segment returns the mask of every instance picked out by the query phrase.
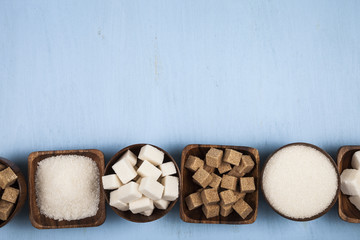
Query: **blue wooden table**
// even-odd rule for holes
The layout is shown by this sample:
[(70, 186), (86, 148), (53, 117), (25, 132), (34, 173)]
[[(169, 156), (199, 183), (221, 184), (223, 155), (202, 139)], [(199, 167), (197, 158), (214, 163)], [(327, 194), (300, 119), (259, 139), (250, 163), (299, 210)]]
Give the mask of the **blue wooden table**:
[[(160, 146), (172, 154), (179, 164), (182, 149), (189, 143), (199, 143), (243, 145), (258, 148), (262, 162), (277, 148), (290, 142), (301, 141), (310, 142), (323, 148), (335, 158), (337, 149), (343, 145), (360, 143), (360, 0), (334, 1), (219, 1), (211, 0), (187, 1), (121, 1), (117, 0), (39, 1), (0, 0), (0, 156), (13, 160), (27, 176), (27, 155), (33, 151), (48, 150), (95, 148), (104, 152), (107, 162), (115, 152), (128, 145), (145, 142)], [(7, 225), (0, 230), (0, 239), (63, 239), (68, 238), (89, 239), (217, 239), (225, 236), (229, 239), (265, 239), (271, 237), (279, 239), (320, 239), (359, 238), (360, 225), (347, 223), (338, 218), (337, 204), (328, 214), (314, 221), (301, 223), (289, 221), (276, 214), (260, 197), (258, 218), (253, 225), (210, 225), (185, 223), (180, 220), (178, 204), (166, 217), (152, 223), (136, 224), (121, 219), (108, 207), (106, 222), (98, 228), (47, 230), (37, 230), (30, 225), (27, 206)]]

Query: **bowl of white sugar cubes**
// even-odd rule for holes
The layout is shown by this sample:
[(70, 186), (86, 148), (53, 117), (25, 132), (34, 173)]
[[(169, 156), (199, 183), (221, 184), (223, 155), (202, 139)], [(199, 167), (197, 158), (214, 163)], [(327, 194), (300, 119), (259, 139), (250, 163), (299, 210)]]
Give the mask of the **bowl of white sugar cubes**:
[(296, 221), (308, 221), (313, 220), (327, 213), (333, 206), (337, 200), (337, 195), (339, 191), (339, 175), (335, 163), (329, 154), (320, 148), (314, 145), (306, 143), (294, 143), (283, 146), (270, 155), (265, 163), (262, 171), (261, 184), (265, 199), (276, 212), (285, 218)]
[(105, 174), (102, 178), (102, 183), (105, 193), (105, 197), (110, 206), (118, 215), (127, 220), (135, 222), (148, 222), (156, 220), (162, 217), (170, 211), (177, 201), (179, 194), (179, 170), (177, 165), (173, 158), (167, 152), (160, 148), (149, 144), (135, 144), (122, 149), (113, 156), (105, 168)]
[(340, 218), (347, 222), (356, 223), (360, 223), (360, 146), (344, 146), (339, 149), (337, 158), (338, 168), (339, 173), (341, 173), (340, 177), (341, 185), (341, 192), (339, 192), (338, 199), (339, 199), (338, 210)]

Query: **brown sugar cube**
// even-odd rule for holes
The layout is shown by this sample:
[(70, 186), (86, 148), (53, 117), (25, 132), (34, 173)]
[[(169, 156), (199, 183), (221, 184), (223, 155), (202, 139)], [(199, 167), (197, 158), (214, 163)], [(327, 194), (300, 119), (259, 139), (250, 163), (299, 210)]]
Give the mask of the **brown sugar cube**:
[(226, 149), (225, 152), (224, 156), (223, 161), (231, 164), (237, 166), (239, 166), (242, 156), (242, 153), (239, 152), (235, 150), (231, 149)]
[(242, 177), (243, 175), (240, 170), (241, 170), (240, 167), (241, 166), (234, 166), (228, 174), (228, 175), (236, 177)]
[(202, 210), (206, 218), (210, 218), (214, 217), (219, 216), (220, 208), (221, 207), (217, 204), (210, 204), (208, 205), (204, 205), (202, 206)]
[(199, 168), (196, 172), (192, 177), (195, 183), (196, 183), (202, 187), (204, 188), (208, 186), (212, 180), (212, 176), (206, 171), (202, 168)]
[(206, 164), (212, 167), (218, 168), (220, 166), (222, 159), (223, 155), (223, 151), (215, 148), (210, 148), (206, 155)]
[(197, 157), (192, 155), (190, 155), (187, 160), (185, 164), (185, 168), (189, 169), (190, 171), (195, 172), (200, 168), (202, 168), (204, 165), (204, 161)]
[(240, 170), (239, 170), (241, 173), (243, 177), (245, 174), (250, 172), (253, 168), (255, 164), (250, 155), (243, 155), (242, 158), (240, 165)]
[(242, 199), (240, 199), (233, 205), (233, 209), (244, 219), (253, 211), (251, 207)]
[(220, 191), (220, 195), (219, 193), (221, 199), (222, 205), (227, 205), (232, 204), (236, 202), (236, 197), (233, 191), (231, 190), (225, 190), (221, 192)]
[(14, 204), (3, 200), (0, 200), (0, 220), (6, 221), (11, 213), (14, 206)]
[(212, 189), (204, 189), (201, 193), (201, 198), (203, 203), (207, 205), (208, 204), (216, 203), (220, 201), (219, 195), (217, 189), (216, 189), (210, 188)]
[(17, 197), (18, 199), (19, 191), (20, 190), (10, 187), (6, 187), (2, 196), (1, 199), (12, 203), (16, 203)]
[(0, 163), (0, 171), (4, 170), (6, 167), (6, 165)]
[(226, 217), (232, 213), (233, 211), (232, 205), (230, 204), (228, 205), (220, 206), (220, 215), (224, 217)]
[(13, 184), (17, 179), (17, 175), (14, 173), (10, 167), (8, 167), (0, 172), (0, 186), (3, 190), (4, 189), (9, 186)]
[(216, 170), (215, 169), (214, 167), (211, 167), (205, 164), (203, 168), (204, 168), (204, 170), (210, 173), (212, 173)]
[(255, 191), (256, 190), (255, 186), (254, 179), (253, 177), (241, 177), (240, 180), (240, 189), (241, 193), (250, 193)]
[(236, 201), (238, 201), (240, 199), (244, 199), (244, 198), (246, 194), (247, 193), (234, 192), (235, 198), (236, 196)]
[(219, 188), (222, 178), (216, 174), (215, 173), (211, 173), (212, 179), (212, 180), (209, 185), (211, 187), (217, 189)]
[(218, 168), (219, 173), (222, 174), (231, 170), (232, 168), (230, 164), (225, 162), (221, 162), (220, 166)]
[(226, 175), (223, 175), (221, 183), (221, 188), (227, 189), (235, 191), (236, 190), (237, 182), (237, 178), (229, 175), (224, 174)]
[(203, 204), (201, 197), (201, 196), (200, 192), (196, 192), (189, 195), (189, 196), (185, 198), (185, 203), (186, 201), (187, 206), (190, 211), (199, 207)]

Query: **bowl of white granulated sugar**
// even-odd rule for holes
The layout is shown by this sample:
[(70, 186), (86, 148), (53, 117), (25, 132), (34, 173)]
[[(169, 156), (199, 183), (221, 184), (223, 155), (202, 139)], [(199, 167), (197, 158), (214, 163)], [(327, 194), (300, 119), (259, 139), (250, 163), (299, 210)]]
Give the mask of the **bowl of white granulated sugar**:
[(320, 148), (316, 146), (306, 143), (294, 143), (282, 147), (269, 156), (262, 170), (261, 185), (265, 198), (272, 208), (280, 215), (288, 219), (298, 221), (307, 221), (315, 219), (323, 215), (330, 210), (337, 200), (337, 196), (339, 189), (339, 176), (336, 165), (330, 155)]
[(63, 228), (88, 227), (100, 226), (105, 220), (106, 216), (104, 195), (102, 189), (100, 178), (104, 172), (104, 157), (102, 151), (94, 150), (75, 150), (34, 152), (30, 154), (28, 159), (29, 175), (29, 190), (30, 212), (30, 219), (33, 226), (40, 229)]

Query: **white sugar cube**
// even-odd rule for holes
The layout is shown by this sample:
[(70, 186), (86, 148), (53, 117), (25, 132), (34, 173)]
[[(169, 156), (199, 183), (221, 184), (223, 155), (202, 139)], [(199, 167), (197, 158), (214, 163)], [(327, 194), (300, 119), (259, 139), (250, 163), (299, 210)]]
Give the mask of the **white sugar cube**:
[(133, 166), (128, 161), (124, 159), (119, 161), (112, 166), (112, 168), (115, 172), (123, 184), (126, 184), (137, 176), (137, 174)]
[(138, 158), (142, 160), (146, 160), (153, 164), (153, 165), (158, 166), (158, 165), (163, 164), (162, 163), (164, 159), (164, 152), (150, 145), (146, 145), (141, 148)]
[(360, 195), (360, 174), (358, 170), (354, 169), (345, 169), (341, 174), (340, 178), (341, 184), (341, 191), (344, 193), (342, 194), (351, 195)]
[(168, 206), (170, 202), (166, 200), (162, 199), (158, 200), (156, 200), (155, 199), (154, 204), (156, 208), (164, 210), (167, 209)]
[(358, 151), (354, 153), (352, 157), (351, 166), (356, 169), (360, 169), (360, 151)]
[(139, 199), (131, 202), (129, 204), (129, 208), (132, 213), (135, 214), (150, 210), (154, 209), (153, 200), (150, 199), (146, 197), (143, 197)]
[(114, 191), (110, 192), (110, 206), (112, 206), (122, 211), (126, 211), (129, 210), (129, 204), (123, 202), (117, 199), (116, 193), (117, 192)]
[(358, 210), (360, 210), (360, 197), (358, 196), (351, 196), (350, 195), (349, 200)]
[(136, 155), (129, 150), (127, 151), (123, 154), (119, 160), (120, 162), (120, 160), (124, 160), (124, 159), (128, 161), (129, 161), (129, 163), (133, 166), (135, 166), (137, 162), (137, 158)]
[(175, 166), (173, 162), (168, 162), (164, 163), (160, 165), (159, 166), (160, 170), (162, 171), (162, 175), (163, 177), (166, 176), (174, 174), (176, 174), (176, 170)]
[(109, 174), (111, 175), (102, 176), (102, 178), (103, 188), (107, 190), (111, 190), (119, 188), (122, 184), (116, 174)]
[(164, 191), (162, 199), (170, 201), (173, 201), (177, 199), (179, 194), (179, 182), (178, 177), (170, 176), (166, 176), (162, 179), (162, 183), (164, 186)]
[(143, 212), (141, 212), (142, 215), (147, 216), (151, 216), (154, 210), (155, 209), (151, 209)]
[(130, 182), (122, 186), (118, 189), (113, 191), (113, 197), (118, 200), (125, 203), (129, 203), (130, 202), (138, 199), (142, 197), (142, 195), (139, 191), (139, 184), (138, 184), (134, 182)]
[(139, 191), (147, 197), (153, 200), (157, 200), (161, 199), (164, 190), (164, 186), (154, 179), (155, 178), (149, 177), (144, 177), (146, 178), (142, 178), (140, 183), (139, 190)]
[(161, 170), (160, 170), (152, 164), (146, 160), (145, 160), (137, 170), (137, 173), (142, 177), (152, 177), (156, 179), (158, 179), (162, 173)]

